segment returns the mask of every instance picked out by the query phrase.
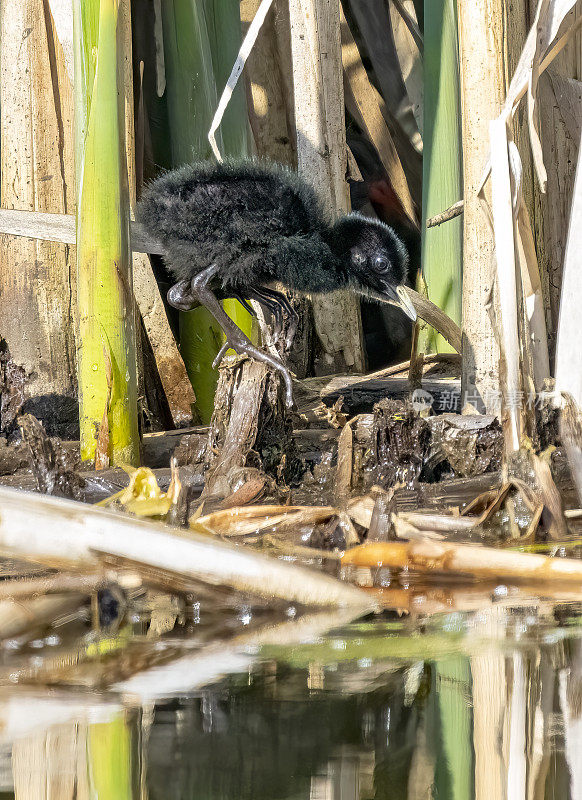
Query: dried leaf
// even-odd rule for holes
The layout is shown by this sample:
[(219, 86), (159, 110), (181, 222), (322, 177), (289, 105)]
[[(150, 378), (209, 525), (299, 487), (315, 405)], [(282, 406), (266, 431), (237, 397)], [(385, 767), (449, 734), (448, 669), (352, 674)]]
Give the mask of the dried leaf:
[(118, 502), (126, 511), (140, 517), (152, 517), (165, 516), (173, 505), (178, 501), (181, 489), (181, 483), (178, 476), (178, 468), (172, 459), (172, 477), (167, 493), (162, 492), (158, 484), (155, 474), (150, 468), (144, 467), (134, 468), (127, 465), (119, 465), (131, 476), (127, 487), (97, 504), (101, 506), (108, 506)]
[(251, 507), (241, 507), (214, 512), (205, 516), (190, 520), (190, 526), (192, 530), (202, 533), (212, 533), (228, 537), (239, 536), (248, 536), (262, 531), (279, 532), (284, 529), (323, 522), (338, 512), (333, 507), (285, 506), (253, 506)]
[(266, 476), (258, 476), (247, 481), (228, 497), (223, 500), (221, 504), (222, 508), (227, 509), (236, 507), (246, 505), (260, 498), (264, 492), (267, 480)]
[(365, 496), (355, 498), (348, 503), (347, 510), (347, 514), (359, 525), (369, 529), (375, 504), (375, 498), (369, 495)]

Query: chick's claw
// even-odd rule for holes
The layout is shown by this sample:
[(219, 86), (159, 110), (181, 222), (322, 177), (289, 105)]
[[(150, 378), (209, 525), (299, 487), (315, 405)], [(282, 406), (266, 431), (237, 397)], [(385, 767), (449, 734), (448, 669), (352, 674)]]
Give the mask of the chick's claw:
[(225, 341), (221, 347), (215, 358), (212, 363), (212, 368), (215, 369), (219, 366), (227, 350), (229, 349), (230, 345), (228, 341)]

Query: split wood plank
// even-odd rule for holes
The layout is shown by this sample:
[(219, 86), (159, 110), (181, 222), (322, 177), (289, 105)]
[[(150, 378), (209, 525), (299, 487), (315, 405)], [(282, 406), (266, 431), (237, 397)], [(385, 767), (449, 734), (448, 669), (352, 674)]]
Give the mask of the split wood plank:
[[(75, 216), (68, 214), (60, 214), (6, 209), (2, 208), (0, 212), (0, 234), (8, 234), (19, 237), (24, 237), (68, 244), (76, 244), (75, 223)], [(163, 254), (163, 249), (161, 243), (150, 237), (139, 223), (131, 221), (131, 247), (133, 252), (156, 254)]]

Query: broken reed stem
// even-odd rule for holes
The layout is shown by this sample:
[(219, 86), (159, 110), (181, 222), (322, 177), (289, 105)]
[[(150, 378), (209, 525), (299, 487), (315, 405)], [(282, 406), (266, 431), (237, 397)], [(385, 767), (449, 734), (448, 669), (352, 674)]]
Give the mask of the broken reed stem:
[(387, 542), (361, 545), (347, 552), (342, 559), (342, 565), (347, 565), (403, 569), (424, 574), (442, 574), (471, 576), (475, 578), (490, 578), (504, 580), (582, 582), (582, 560), (567, 558), (554, 558), (537, 554), (521, 553), (476, 545), (460, 545), (430, 540), (401, 543)]
[(426, 322), (433, 328), (460, 354), (461, 348), (462, 336), (460, 327), (443, 311), (426, 297), (406, 286), (408, 295), (419, 317)]
[(504, 118), (490, 122), (491, 166), (492, 208), (494, 224), (495, 254), (497, 266), (497, 284), (499, 292), (500, 318), (502, 351), (504, 360), (506, 388), (505, 398), (508, 414), (508, 423), (505, 427), (506, 449), (508, 453), (518, 452), (524, 431), (524, 425), (520, 397), (522, 387), (520, 369), (520, 343), (518, 317), (518, 295), (515, 254), (515, 236), (509, 161), (507, 124)]

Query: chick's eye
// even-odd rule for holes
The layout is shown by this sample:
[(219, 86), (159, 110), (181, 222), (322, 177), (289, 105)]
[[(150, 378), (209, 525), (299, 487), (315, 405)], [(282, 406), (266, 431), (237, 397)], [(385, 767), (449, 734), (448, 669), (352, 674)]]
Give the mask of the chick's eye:
[(388, 271), (390, 264), (389, 260), (383, 256), (377, 256), (374, 260), (374, 270), (380, 273), (384, 273)]
[(353, 264), (358, 267), (362, 267), (366, 262), (366, 258), (362, 252), (358, 250), (354, 250), (351, 255), (351, 259)]

